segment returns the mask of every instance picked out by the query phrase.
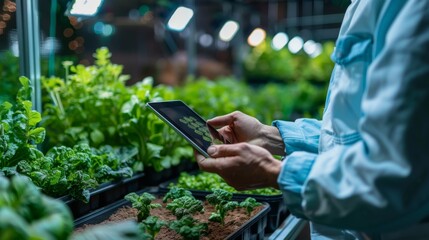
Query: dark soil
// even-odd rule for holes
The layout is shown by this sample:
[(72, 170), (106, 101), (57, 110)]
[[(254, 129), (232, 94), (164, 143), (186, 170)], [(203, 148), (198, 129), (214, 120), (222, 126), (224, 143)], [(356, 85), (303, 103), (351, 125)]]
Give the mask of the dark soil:
[[(199, 239), (204, 240), (213, 240), (224, 239), (234, 232), (241, 228), (244, 224), (265, 207), (263, 206), (256, 207), (249, 217), (245, 209), (238, 208), (231, 212), (229, 212), (225, 218), (225, 224), (223, 225), (219, 223), (207, 221), (212, 211), (215, 211), (213, 206), (204, 201), (204, 212), (193, 215), (193, 217), (201, 222), (208, 222), (208, 232)], [(137, 210), (128, 206), (124, 206), (119, 209), (107, 219), (99, 224), (106, 224), (129, 220), (133, 220), (137, 221)], [(153, 202), (162, 204), (162, 208), (151, 209), (151, 215), (156, 216), (163, 220), (169, 221), (177, 219), (165, 207), (166, 205), (161, 199), (157, 199)], [(156, 239), (169, 240), (180, 240), (184, 239), (174, 231), (166, 227), (163, 227), (156, 237)], [(87, 225), (75, 230), (77, 232), (83, 231), (91, 225)]]

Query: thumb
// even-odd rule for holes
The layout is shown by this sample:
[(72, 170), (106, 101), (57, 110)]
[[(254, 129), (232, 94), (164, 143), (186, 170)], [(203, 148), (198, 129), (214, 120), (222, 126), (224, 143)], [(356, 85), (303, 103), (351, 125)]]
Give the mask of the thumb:
[(222, 157), (228, 157), (240, 155), (242, 152), (247, 150), (246, 148), (246, 144), (244, 143), (239, 143), (235, 144), (228, 144), (212, 145), (209, 147), (207, 151), (210, 156), (213, 157), (217, 158)]
[(213, 173), (218, 173), (220, 169), (221, 169), (219, 165), (220, 165), (222, 161), (219, 161), (219, 159), (207, 158), (204, 158), (200, 159), (196, 159), (198, 160), (197, 162), (199, 166), (200, 170)]

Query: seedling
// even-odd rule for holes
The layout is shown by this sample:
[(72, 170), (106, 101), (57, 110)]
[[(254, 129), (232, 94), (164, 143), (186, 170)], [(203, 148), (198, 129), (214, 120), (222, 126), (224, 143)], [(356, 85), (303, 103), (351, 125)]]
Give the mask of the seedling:
[(180, 198), (184, 196), (192, 196), (192, 193), (189, 191), (182, 188), (176, 187), (172, 187), (167, 194), (166, 193), (163, 199), (164, 204), (166, 202), (170, 199), (172, 200)]
[(203, 211), (203, 205), (202, 201), (196, 199), (192, 196), (185, 196), (178, 198), (167, 204), (166, 208), (171, 211), (172, 211), (173, 215), (175, 215), (177, 219), (181, 219), (185, 216), (194, 214), (194, 213)]
[(150, 203), (156, 198), (151, 194), (146, 192), (139, 196), (139, 195), (133, 192), (125, 196), (125, 199), (128, 200), (132, 203), (132, 207), (137, 209), (138, 211), (137, 220), (140, 222), (144, 220), (149, 216), (150, 216), (150, 210), (152, 209), (161, 207), (161, 204)]
[(151, 239), (155, 239), (156, 235), (158, 234), (160, 230), (163, 226), (167, 226), (167, 223), (164, 221), (155, 216), (148, 216), (140, 225), (140, 226), (144, 231), (146, 233), (150, 235), (151, 237)]
[(208, 224), (206, 223), (200, 223), (189, 215), (188, 215), (178, 220), (172, 221), (169, 226), (170, 228), (171, 229), (175, 231), (179, 234), (185, 239), (189, 239), (191, 240), (195, 239), (199, 239), (202, 234), (208, 230)]
[(247, 198), (239, 204), (241, 206), (239, 207), (245, 208), (248, 215), (250, 215), (254, 208), (258, 206), (263, 205), (255, 200), (257, 199), (251, 198), (253, 197), (249, 197)]
[(210, 221), (218, 222), (224, 225), (225, 215), (226, 217), (227, 212), (234, 210), (238, 205), (238, 202), (234, 201), (231, 201), (232, 195), (232, 193), (219, 189), (214, 189), (212, 194), (207, 195), (206, 197), (207, 201), (212, 205), (215, 206), (216, 212), (211, 213), (211, 215), (209, 218)]

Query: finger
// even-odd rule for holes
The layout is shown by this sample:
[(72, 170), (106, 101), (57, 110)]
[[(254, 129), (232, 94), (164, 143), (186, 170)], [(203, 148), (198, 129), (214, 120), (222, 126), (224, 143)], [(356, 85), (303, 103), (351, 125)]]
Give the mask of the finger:
[(219, 133), (224, 139), (225, 140), (224, 143), (234, 143), (238, 142), (234, 134), (234, 133), (229, 126), (226, 126), (219, 129), (218, 130)]
[(215, 158), (224, 157), (228, 157), (240, 155), (240, 153), (245, 152), (247, 147), (247, 144), (243, 143), (239, 143), (237, 144), (227, 144), (213, 145), (209, 147), (207, 151), (210, 156)]
[(205, 157), (198, 152), (198, 151), (194, 149), (194, 156), (198, 163), (199, 162), (205, 160)]
[(233, 114), (235, 113), (230, 113), (225, 115), (216, 117), (207, 121), (208, 124), (212, 125), (212, 126), (217, 128), (229, 125), (233, 123), (235, 118), (234, 118)]
[(217, 173), (221, 172), (221, 169), (223, 169), (223, 163), (222, 159), (204, 158), (204, 159), (197, 161), (197, 162), (199, 166), (200, 170), (208, 172)]

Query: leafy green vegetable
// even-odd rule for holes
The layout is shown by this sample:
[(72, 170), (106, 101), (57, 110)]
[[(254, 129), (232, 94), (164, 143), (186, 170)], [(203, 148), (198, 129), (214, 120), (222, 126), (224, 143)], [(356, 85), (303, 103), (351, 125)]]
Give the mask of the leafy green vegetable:
[(168, 192), (164, 195), (163, 200), (164, 203), (168, 201), (170, 199), (172, 200), (180, 198), (186, 196), (192, 196), (192, 193), (189, 191), (185, 189), (177, 187), (171, 187)]
[(14, 102), (14, 99), (20, 87), (20, 83), (17, 80), (19, 76), (19, 59), (13, 55), (11, 51), (8, 51), (0, 53), (0, 88), (1, 92), (0, 97), (0, 103), (6, 101), (10, 102)]
[(190, 239), (191, 240), (195, 239), (199, 239), (201, 235), (203, 235), (208, 229), (208, 224), (206, 223), (198, 223), (197, 220), (193, 219), (191, 216), (187, 215), (177, 220), (173, 221), (169, 224), (170, 229), (174, 230), (186, 239)]
[(29, 239), (59, 239), (57, 240), (67, 239), (71, 234), (73, 226), (73, 220), (71, 214), (65, 204), (60, 201), (47, 197), (41, 194), (37, 187), (32, 184), (30, 180), (22, 176), (15, 176), (9, 181), (7, 178), (0, 176), (0, 239)]
[(168, 210), (172, 211), (173, 215), (175, 215), (177, 219), (183, 218), (185, 216), (194, 214), (194, 213), (203, 211), (203, 205), (202, 201), (196, 199), (192, 196), (182, 196), (184, 197), (177, 198), (172, 201), (172, 202), (168, 203), (166, 207)]
[(153, 167), (157, 172), (179, 164), (182, 158), (188, 158), (192, 157), (192, 149), (189, 144), (170, 127), (161, 120), (146, 107), (146, 103), (150, 101), (158, 101), (164, 99), (162, 95), (172, 93), (165, 90), (165, 88), (159, 88), (163, 91), (158, 91), (158, 88), (153, 88), (153, 79), (148, 78), (130, 88), (133, 94), (128, 102), (124, 103), (122, 110), (120, 132), (125, 139), (134, 146), (138, 148), (138, 161), (132, 169), (139, 170), (143, 170), (145, 166)]
[(30, 99), (32, 89), (28, 78), (20, 77), (19, 80), (23, 86), (18, 92), (15, 105), (5, 101), (0, 107), (0, 170), (6, 168), (13, 167), (20, 161), (30, 158), (30, 154), (36, 151), (35, 146), (43, 141), (45, 136), (45, 129), (36, 126), (41, 120), (41, 115), (36, 111), (32, 110), (32, 103), (27, 99)]
[(205, 172), (201, 172), (197, 174), (193, 175), (185, 172), (182, 172), (179, 177), (176, 183), (172, 182), (169, 186), (170, 189), (175, 187), (187, 189), (192, 190), (197, 190), (210, 191), (213, 189), (222, 189), (234, 193), (250, 194), (265, 195), (278, 195), (282, 192), (273, 188), (266, 188), (253, 190), (241, 191), (237, 191), (232, 187), (227, 184), (219, 175), (211, 173)]
[(249, 197), (244, 200), (245, 201), (240, 202), (239, 206), (246, 209), (246, 210), (249, 216), (250, 215), (254, 208), (258, 206), (263, 205), (255, 200), (257, 199), (251, 198), (253, 197)]
[(89, 189), (97, 187), (99, 183), (108, 181), (120, 178), (132, 176), (132, 170), (123, 163), (111, 152), (109, 148), (96, 150), (90, 148), (86, 143), (69, 148), (64, 146), (51, 148), (45, 156), (40, 152), (34, 151), (36, 156), (31, 161), (23, 160), (17, 164), (17, 171), (30, 177), (36, 185), (41, 187), (46, 194), (57, 197), (69, 194), (74, 198), (87, 202), (89, 199)]
[(140, 229), (141, 227), (144, 231), (144, 232), (149, 234), (151, 238), (151, 239), (155, 239), (156, 235), (158, 234), (160, 230), (163, 226), (167, 226), (167, 222), (164, 221), (155, 216), (148, 216), (145, 220), (140, 223)]
[(97, 147), (103, 145), (122, 146), (124, 144), (123, 139), (119, 137), (118, 127), (120, 126), (119, 119), (122, 104), (130, 98), (130, 94), (125, 86), (125, 82), (129, 77), (121, 74), (123, 66), (110, 63), (111, 53), (105, 48), (96, 49), (94, 56), (96, 60), (96, 65), (87, 67), (82, 65), (72, 66), (65, 63), (66, 73), (70, 67), (71, 74), (67, 74), (65, 79), (54, 77), (42, 79), (43, 89), (50, 98), (45, 100), (45, 107), (43, 125), (48, 130), (47, 134), (49, 141), (47, 148), (60, 145), (71, 146), (84, 142), (93, 147)]
[(238, 202), (234, 201), (231, 201), (232, 197), (232, 193), (219, 189), (214, 189), (212, 194), (206, 195), (206, 199), (211, 205), (215, 206), (216, 212), (211, 213), (211, 215), (209, 218), (210, 221), (218, 222), (222, 224), (222, 226), (225, 222), (224, 221), (226, 215), (228, 211), (231, 211), (238, 207)]
[(139, 196), (139, 195), (133, 192), (134, 193), (130, 193), (125, 196), (125, 199), (130, 201), (132, 204), (132, 206), (138, 210), (138, 221), (140, 222), (146, 219), (150, 216), (150, 209), (162, 207), (160, 206), (162, 205), (153, 203), (151, 202), (156, 198), (152, 194), (145, 192)]

